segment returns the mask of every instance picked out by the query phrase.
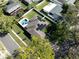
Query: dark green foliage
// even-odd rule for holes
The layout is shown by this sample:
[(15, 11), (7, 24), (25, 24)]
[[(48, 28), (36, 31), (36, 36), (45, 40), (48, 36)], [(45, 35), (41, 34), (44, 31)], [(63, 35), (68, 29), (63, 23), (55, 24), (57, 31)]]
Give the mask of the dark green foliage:
[(20, 10), (19, 10), (17, 15), (15, 15), (19, 18), (25, 13), (23, 9), (22, 9)]
[(68, 5), (67, 4), (63, 4), (62, 9), (63, 7), (63, 9), (62, 13), (66, 13), (68, 9)]
[[(50, 44), (47, 40), (43, 39), (33, 36), (32, 39), (32, 41), (29, 47), (21, 49), (19, 49), (20, 52), (21, 53), (14, 58), (17, 59), (19, 55), (20, 59), (54, 59), (54, 52), (53, 52)], [(24, 53), (24, 51), (25, 51), (25, 52)]]

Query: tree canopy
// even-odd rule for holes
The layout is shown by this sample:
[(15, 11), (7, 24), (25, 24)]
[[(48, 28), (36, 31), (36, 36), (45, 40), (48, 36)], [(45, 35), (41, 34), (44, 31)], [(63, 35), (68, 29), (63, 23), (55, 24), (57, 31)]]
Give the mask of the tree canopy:
[[(54, 51), (53, 51), (51, 46), (49, 42), (47, 40), (43, 39), (33, 36), (32, 39), (32, 43), (30, 44), (31, 45), (26, 48), (19, 49), (19, 53), (20, 52), (15, 58), (15, 59), (19, 59), (17, 58), (22, 59), (54, 59)], [(23, 49), (24, 49), (24, 50), (23, 51)]]
[(8, 28), (11, 27), (12, 23), (15, 18), (14, 16), (10, 16), (4, 15), (2, 8), (0, 8), (0, 31), (1, 33), (8, 32)]
[(6, 5), (5, 4), (9, 1), (7, 0), (0, 0), (0, 6)]

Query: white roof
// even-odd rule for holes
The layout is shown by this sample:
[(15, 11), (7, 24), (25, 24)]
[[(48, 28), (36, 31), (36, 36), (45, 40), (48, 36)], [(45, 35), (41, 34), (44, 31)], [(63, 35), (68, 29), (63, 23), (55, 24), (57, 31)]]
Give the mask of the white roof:
[(49, 13), (51, 10), (57, 6), (58, 5), (54, 3), (50, 3), (42, 9), (44, 10), (44, 11)]
[(8, 5), (6, 9), (6, 12), (10, 13), (14, 11), (21, 6), (21, 5), (17, 3), (13, 3), (9, 5)]

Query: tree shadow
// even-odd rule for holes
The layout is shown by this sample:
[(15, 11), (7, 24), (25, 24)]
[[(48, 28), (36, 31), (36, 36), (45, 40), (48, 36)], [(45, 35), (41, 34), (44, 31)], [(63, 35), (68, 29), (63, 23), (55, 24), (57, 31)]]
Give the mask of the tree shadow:
[(3, 33), (0, 32), (0, 37), (3, 37), (7, 35), (8, 33), (7, 32)]

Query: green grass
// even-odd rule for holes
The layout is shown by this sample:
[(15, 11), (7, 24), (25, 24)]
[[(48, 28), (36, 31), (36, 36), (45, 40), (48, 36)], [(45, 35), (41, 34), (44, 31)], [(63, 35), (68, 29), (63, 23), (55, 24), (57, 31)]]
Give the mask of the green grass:
[(37, 13), (33, 10), (32, 10), (23, 17), (25, 17), (29, 19), (31, 19), (33, 16), (40, 15)]
[(8, 1), (9, 0), (0, 0), (0, 6), (6, 5)]
[(38, 4), (33, 2), (32, 2), (30, 5), (33, 7), (34, 7)]
[(12, 27), (13, 30), (17, 33), (23, 32), (23, 30), (15, 24), (13, 24)]
[(18, 0), (14, 0), (17, 2), (20, 4), (21, 4), (22, 8), (25, 9), (27, 8), (27, 5), (26, 5), (20, 1)]
[(26, 47), (20, 40), (17, 36), (16, 38), (16, 35), (10, 30), (9, 34), (10, 32), (10, 34), (15, 40), (21, 47)]
[(40, 11), (41, 10), (42, 10), (44, 6), (46, 6), (49, 2), (45, 0), (46, 1), (42, 1), (43, 3), (37, 6), (36, 5), (36, 9)]
[(29, 38), (22, 33), (21, 33), (19, 34), (18, 34), (22, 39), (25, 43), (29, 45), (30, 43), (30, 39), (27, 39)]
[(28, 38), (25, 34), (24, 36), (24, 32), (18, 25), (14, 24), (12, 28), (17, 34), (17, 35), (21, 37), (22, 40), (23, 38), (23, 41), (27, 44), (31, 43), (30, 42), (30, 38), (29, 40)]

